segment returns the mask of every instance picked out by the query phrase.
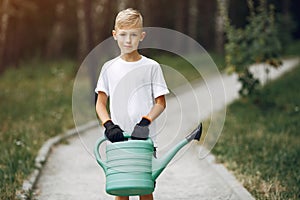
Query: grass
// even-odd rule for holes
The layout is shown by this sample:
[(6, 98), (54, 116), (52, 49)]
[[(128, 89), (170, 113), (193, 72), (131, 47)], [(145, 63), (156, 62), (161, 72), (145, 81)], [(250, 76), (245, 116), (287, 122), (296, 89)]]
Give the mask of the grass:
[(154, 59), (160, 63), (167, 83), (169, 88), (175, 88), (179, 86), (188, 82), (197, 81), (210, 78), (209, 77), (214, 75), (220, 71), (224, 70), (225, 61), (223, 57), (215, 53), (206, 53), (204, 52), (200, 55), (185, 55), (185, 58), (178, 55), (173, 54), (169, 52), (163, 52), (159, 55), (154, 56)]
[(217, 160), (225, 165), (228, 169), (232, 171), (243, 185), (258, 199), (300, 199), (300, 137), (299, 133), (300, 127), (300, 95), (299, 91), (300, 69), (300, 65), (296, 69), (264, 87), (259, 96), (248, 99), (240, 99), (228, 107), (226, 120), (222, 134), (217, 144), (212, 152), (217, 156)]
[(1, 83), (0, 86), (0, 119), (1, 123), (0, 132), (0, 147), (1, 151), (0, 162), (0, 199), (15, 199), (15, 191), (20, 188), (23, 181), (32, 171), (34, 167), (34, 160), (40, 147), (47, 139), (68, 129), (74, 127), (71, 108), (72, 91), (74, 71), (74, 64), (68, 61), (47, 63), (43, 63), (38, 61), (33, 61), (24, 65), (21, 69), (10, 69), (0, 76)]

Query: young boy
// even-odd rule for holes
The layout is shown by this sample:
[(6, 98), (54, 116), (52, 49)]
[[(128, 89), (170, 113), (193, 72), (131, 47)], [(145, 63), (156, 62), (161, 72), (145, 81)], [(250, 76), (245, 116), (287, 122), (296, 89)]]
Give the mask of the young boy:
[[(111, 32), (122, 53), (119, 56), (105, 63), (101, 71), (95, 92), (98, 94), (96, 105), (96, 111), (105, 128), (105, 136), (112, 142), (119, 142), (124, 141), (123, 132), (132, 133), (132, 139), (146, 139), (150, 135), (155, 142), (154, 134), (156, 133), (155, 120), (164, 110), (166, 106), (165, 95), (169, 93), (159, 64), (153, 60), (139, 54), (138, 49), (139, 42), (143, 40), (146, 34), (143, 30), (143, 20), (141, 15), (137, 10), (131, 9), (127, 9), (118, 13), (115, 22), (115, 29)], [(153, 199), (153, 194), (139, 196), (141, 200), (149, 200)], [(130, 197), (116, 197), (117, 200), (128, 200)], [(110, 115), (107, 110), (108, 97), (109, 97)]]

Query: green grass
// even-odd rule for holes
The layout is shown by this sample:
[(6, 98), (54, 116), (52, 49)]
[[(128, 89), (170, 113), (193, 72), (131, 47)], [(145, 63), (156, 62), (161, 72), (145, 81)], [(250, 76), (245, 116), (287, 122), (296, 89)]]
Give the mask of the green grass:
[[(162, 65), (162, 69), (164, 73), (165, 78), (169, 88), (175, 88), (187, 82), (197, 81), (209, 78), (209, 77), (214, 75), (220, 71), (224, 70), (225, 62), (223, 56), (218, 55), (215, 53), (204, 53), (204, 52), (200, 55), (186, 55), (183, 57), (167, 52), (162, 52), (162, 54), (154, 56), (154, 59)], [(171, 67), (171, 71), (169, 68), (167, 67)]]
[(0, 86), (0, 119), (1, 123), (0, 132), (0, 148), (1, 152), (0, 159), (0, 199), (15, 199), (15, 191), (20, 188), (23, 181), (32, 171), (34, 167), (34, 160), (40, 147), (48, 138), (61, 133), (66, 130), (74, 127), (72, 116), (71, 105), (74, 70), (74, 63), (67, 61), (56, 63), (44, 63), (37, 61), (33, 61), (24, 65), (19, 69), (10, 69), (0, 76), (1, 83)]
[(228, 107), (226, 120), (223, 132), (217, 144), (213, 149), (213, 153), (217, 156), (217, 160), (222, 163), (237, 176), (237, 177), (256, 199), (300, 199), (300, 137), (299, 133), (300, 127), (300, 95), (299, 91), (300, 69), (300, 65), (296, 69), (264, 87), (259, 96), (248, 99), (240, 99)]

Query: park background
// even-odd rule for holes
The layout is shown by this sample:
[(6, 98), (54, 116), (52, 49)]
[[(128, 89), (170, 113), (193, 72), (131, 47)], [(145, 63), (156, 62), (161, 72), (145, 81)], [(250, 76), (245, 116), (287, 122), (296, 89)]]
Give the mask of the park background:
[[(34, 159), (39, 149), (47, 139), (74, 127), (71, 104), (73, 83), (77, 71), (86, 55), (97, 45), (111, 36), (115, 16), (119, 10), (130, 7), (140, 10), (143, 14), (145, 27), (161, 27), (177, 30), (198, 41), (211, 55), (221, 71), (225, 71), (227, 63), (225, 58), (230, 49), (226, 53), (226, 45), (232, 42), (227, 37), (224, 17), (220, 7), (226, 8), (232, 26), (242, 29), (252, 22), (249, 20), (251, 1), (254, 7), (258, 7), (262, 1), (232, 0), (207, 1), (187, 0), (172, 1), (144, 0), (43, 0), (0, 0), (0, 105), (1, 109), (0, 146), (1, 150), (0, 163), (0, 199), (15, 199), (17, 190), (21, 187), (23, 180), (34, 170)], [(213, 152), (226, 167), (231, 170), (250, 192), (258, 199), (300, 199), (299, 144), (299, 112), (300, 100), (298, 82), (300, 75), (299, 66), (293, 72), (286, 75), (280, 80), (269, 84), (254, 95), (242, 98), (228, 108), (224, 131)], [(299, 2), (294, 0), (266, 0), (266, 10), (270, 4), (274, 5), (276, 32), (275, 44), (276, 54), (259, 61), (267, 61), (271, 58), (282, 59), (294, 58), (299, 56), (300, 21)], [(183, 67), (185, 61), (175, 59), (170, 54), (160, 57), (161, 52), (148, 51), (149, 56), (166, 60), (170, 66)], [(263, 47), (272, 46), (273, 43)], [(259, 33), (264, 37), (264, 32)]]

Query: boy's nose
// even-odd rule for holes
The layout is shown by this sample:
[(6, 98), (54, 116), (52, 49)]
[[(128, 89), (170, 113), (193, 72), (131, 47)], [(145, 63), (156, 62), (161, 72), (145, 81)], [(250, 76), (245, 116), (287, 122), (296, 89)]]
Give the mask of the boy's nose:
[(126, 37), (126, 42), (129, 43), (131, 42), (131, 37), (129, 36)]

